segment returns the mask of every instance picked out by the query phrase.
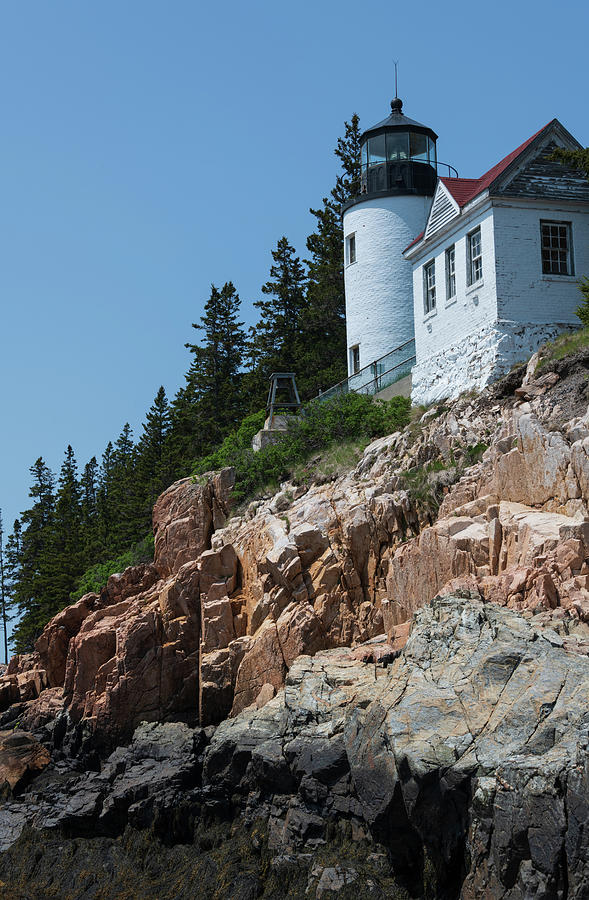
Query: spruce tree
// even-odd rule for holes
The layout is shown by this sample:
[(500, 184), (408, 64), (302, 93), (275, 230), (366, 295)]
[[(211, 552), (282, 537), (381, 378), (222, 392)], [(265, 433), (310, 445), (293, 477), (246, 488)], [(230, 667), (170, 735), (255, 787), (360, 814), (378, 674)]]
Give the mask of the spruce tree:
[(300, 381), (301, 393), (306, 397), (312, 397), (346, 377), (346, 347), (343, 236), (341, 205), (360, 192), (360, 137), (359, 118), (355, 113), (350, 122), (345, 122), (345, 136), (339, 139), (335, 151), (343, 167), (329, 198), (324, 198), (322, 208), (310, 210), (317, 220), (317, 230), (307, 239), (307, 248), (311, 255), (308, 263), (309, 281), (307, 304), (303, 321), (303, 334), (301, 360), (304, 374)]
[(359, 116), (354, 113), (349, 123), (344, 122), (345, 132), (344, 137), (338, 138), (337, 146), (334, 152), (341, 162), (342, 171), (336, 180), (336, 185), (332, 192), (332, 196), (336, 203), (340, 203), (340, 207), (350, 199), (359, 195), (361, 186), (361, 155), (360, 140), (361, 134)]
[(4, 662), (8, 663), (8, 598), (5, 565), (4, 542), (4, 535), (1, 508), (0, 511), (0, 613), (3, 633), (4, 653)]
[(204, 333), (200, 344), (185, 344), (194, 356), (183, 386), (172, 404), (172, 421), (169, 447), (178, 473), (182, 468), (187, 474), (196, 458), (209, 452), (240, 422), (248, 403), (242, 389), (240, 369), (243, 363), (246, 340), (243, 323), (239, 321), (240, 298), (232, 282), (227, 282), (220, 291), (213, 285), (200, 323), (193, 323), (192, 327)]
[(142, 530), (147, 534), (151, 525), (151, 511), (154, 503), (159, 495), (173, 480), (173, 473), (169, 456), (167, 438), (170, 427), (170, 409), (164, 388), (161, 385), (147, 414), (143, 429), (143, 433), (137, 446), (137, 463), (136, 467), (138, 488), (141, 498), (141, 513), (143, 521)]
[(73, 590), (77, 579), (85, 567), (81, 504), (81, 490), (77, 473), (77, 465), (72, 447), (68, 444), (58, 480), (54, 512), (50, 536), (43, 554), (41, 564), (46, 586), (43, 598), (44, 617), (49, 618), (66, 605)]
[(119, 553), (126, 549), (140, 537), (140, 500), (135, 470), (136, 454), (132, 430), (126, 422), (115, 444), (112, 453), (112, 467), (108, 489), (108, 501), (110, 508), (111, 528), (107, 545), (111, 553)]
[(113, 458), (114, 451), (113, 444), (109, 441), (103, 453), (98, 478), (96, 496), (97, 539), (103, 550), (104, 555), (108, 557), (112, 542), (111, 537), (116, 515), (116, 510), (111, 500), (110, 488), (112, 483), (114, 463)]
[(14, 595), (16, 586), (20, 576), (22, 539), (21, 538), (21, 524), (19, 519), (15, 519), (13, 526), (13, 530), (6, 542), (4, 554), (4, 574), (5, 586), (6, 606), (11, 612), (9, 619), (13, 618), (13, 612), (15, 605)]
[(81, 529), (84, 564), (84, 569), (89, 567), (100, 560), (105, 549), (100, 536), (98, 510), (98, 477), (99, 469), (97, 460), (94, 455), (84, 468), (80, 481), (80, 497)]
[(55, 511), (54, 476), (40, 456), (30, 470), (33, 480), (29, 495), (34, 502), (30, 509), (21, 514), (21, 541), (18, 577), (13, 590), (13, 600), (22, 617), (13, 632), (14, 643), (18, 652), (30, 650), (47, 619), (45, 598), (50, 591), (50, 577), (45, 568), (48, 550), (52, 537), (52, 530)]
[(261, 288), (268, 299), (256, 301), (254, 305), (260, 312), (260, 318), (255, 328), (250, 329), (249, 353), (254, 377), (249, 379), (251, 410), (256, 409), (263, 405), (270, 375), (274, 372), (299, 372), (301, 344), (302, 318), (306, 305), (306, 274), (302, 263), (285, 236), (277, 242), (276, 250), (272, 251), (273, 264), (270, 270), (270, 278)]

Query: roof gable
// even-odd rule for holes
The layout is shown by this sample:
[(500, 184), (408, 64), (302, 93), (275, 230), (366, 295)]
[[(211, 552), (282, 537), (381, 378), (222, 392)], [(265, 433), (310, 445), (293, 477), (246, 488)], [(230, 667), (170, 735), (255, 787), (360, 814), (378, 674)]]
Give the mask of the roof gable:
[[(408, 245), (406, 252), (439, 231), (469, 204), (487, 190), (494, 195), (541, 196), (546, 198), (589, 199), (589, 187), (581, 172), (561, 163), (550, 160), (550, 155), (557, 146), (575, 150), (581, 146), (557, 119), (553, 119), (479, 178), (475, 179), (440, 177), (425, 230)], [(446, 197), (453, 202), (453, 215), (441, 192), (443, 188)]]
[(493, 186), (493, 193), (499, 195), (559, 200), (589, 201), (589, 184), (583, 172), (568, 164), (552, 159), (552, 155), (557, 148), (576, 149), (557, 131), (547, 133), (530, 154), (523, 154), (521, 159), (502, 176), (496, 180)]
[(450, 178), (444, 177), (439, 179), (447, 188), (461, 208), (491, 186), (496, 179), (501, 176), (526, 149), (557, 120), (554, 120), (536, 133), (479, 178), (475, 179)]
[(455, 217), (459, 215), (460, 209), (457, 202), (440, 179), (437, 185), (424, 233), (426, 239), (442, 228)]
[[(557, 119), (554, 119), (533, 135), (478, 179), (446, 178), (440, 178), (461, 208), (473, 200), (487, 189), (494, 191), (506, 183), (506, 179), (511, 180), (516, 172), (531, 159), (545, 148), (552, 139), (553, 145), (552, 149), (558, 146), (576, 150), (580, 146), (573, 136), (565, 129)], [(559, 163), (555, 163), (551, 176), (562, 174), (564, 167)]]

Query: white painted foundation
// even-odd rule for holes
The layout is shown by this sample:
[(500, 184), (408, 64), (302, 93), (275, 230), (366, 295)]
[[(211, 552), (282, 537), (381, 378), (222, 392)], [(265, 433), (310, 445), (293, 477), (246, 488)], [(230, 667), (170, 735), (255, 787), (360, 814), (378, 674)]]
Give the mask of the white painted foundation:
[(473, 389), (480, 390), (493, 381), (510, 371), (513, 366), (524, 361), (544, 343), (553, 339), (561, 332), (571, 328), (570, 323), (538, 324), (501, 320), (486, 325), (444, 350), (417, 363), (412, 370), (412, 403), (426, 405), (445, 399), (454, 399), (466, 390)]

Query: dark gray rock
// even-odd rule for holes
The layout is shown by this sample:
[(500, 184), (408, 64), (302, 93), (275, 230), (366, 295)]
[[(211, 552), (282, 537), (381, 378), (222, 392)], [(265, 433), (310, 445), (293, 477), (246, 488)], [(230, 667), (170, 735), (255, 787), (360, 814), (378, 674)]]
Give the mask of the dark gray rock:
[[(64, 761), (52, 764), (17, 800), (0, 808), (0, 840), (6, 849), (27, 825), (71, 838), (120, 835), (131, 826), (138, 834), (151, 828), (164, 844), (199, 842), (203, 876), (214, 881), (216, 850), (207, 844), (206, 822), (231, 822), (231, 834), (259, 855), (266, 846), (273, 866), (255, 862), (231, 881), (232, 896), (319, 896), (464, 898), (564, 898), (576, 900), (589, 896), (588, 810), (589, 660), (561, 649), (512, 611), (464, 598), (446, 597), (419, 611), (405, 651), (389, 666), (360, 662), (349, 649), (322, 651), (312, 658), (301, 656), (291, 667), (284, 689), (261, 709), (251, 708), (207, 732), (178, 723), (140, 725), (128, 747), (118, 748), (97, 771), (78, 772)], [(265, 823), (265, 838), (258, 837), (260, 820)], [(329, 856), (336, 835), (339, 850)]]

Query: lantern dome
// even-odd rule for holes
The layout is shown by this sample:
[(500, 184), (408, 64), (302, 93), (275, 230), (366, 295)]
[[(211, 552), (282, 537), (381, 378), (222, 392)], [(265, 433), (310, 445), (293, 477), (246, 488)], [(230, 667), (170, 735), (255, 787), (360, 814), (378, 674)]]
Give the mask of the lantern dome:
[(403, 102), (396, 96), (391, 103), (391, 113), (387, 118), (362, 133), (361, 140), (361, 196), (375, 193), (433, 195), (437, 178), (437, 155), (436, 148), (437, 134), (430, 128), (410, 118), (403, 114)]

